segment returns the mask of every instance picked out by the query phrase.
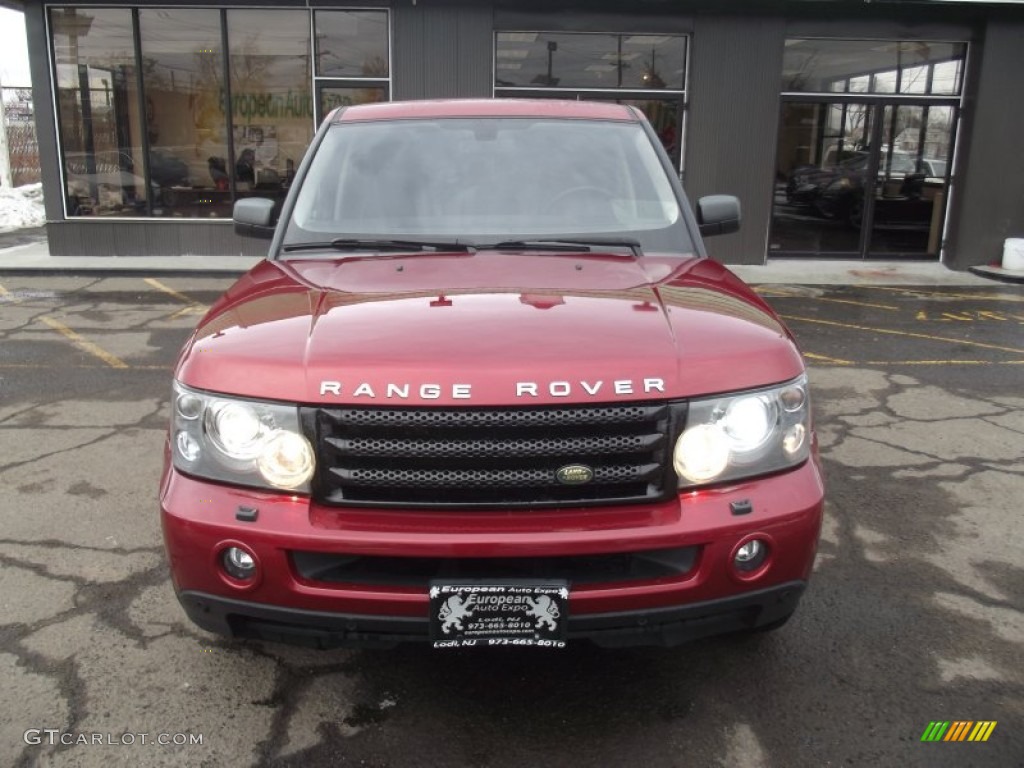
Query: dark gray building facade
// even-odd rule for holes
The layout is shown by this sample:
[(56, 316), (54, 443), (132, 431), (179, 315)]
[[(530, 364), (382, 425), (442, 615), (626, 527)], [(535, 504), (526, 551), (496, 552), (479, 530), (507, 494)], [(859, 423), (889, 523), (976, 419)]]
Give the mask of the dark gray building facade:
[(728, 263), (759, 264), (773, 258), (933, 259), (958, 270), (999, 259), (1004, 239), (1024, 235), (1024, 3), (735, 0), (731, 3), (648, 0), (592, 2), (496, 0), (395, 0), (391, 2), (229, 2), (41, 3), (21, 2), (26, 15), (50, 248), (58, 255), (259, 255), (266, 244), (237, 238), (230, 221), (232, 203), (245, 196), (283, 197), (319, 120), (333, 107), (376, 100), (474, 97), (599, 99), (630, 103), (645, 111), (692, 197), (719, 192), (736, 194), (744, 207), (743, 229), (713, 241), (715, 257)]

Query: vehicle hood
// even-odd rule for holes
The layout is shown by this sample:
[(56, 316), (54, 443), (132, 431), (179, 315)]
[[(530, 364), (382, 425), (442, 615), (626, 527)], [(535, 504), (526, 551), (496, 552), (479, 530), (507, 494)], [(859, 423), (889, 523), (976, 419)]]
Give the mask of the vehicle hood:
[(441, 405), (474, 406), (612, 402), (687, 397), (762, 386), (788, 380), (803, 371), (802, 359), (786, 329), (763, 301), (729, 271), (713, 260), (623, 256), (606, 254), (480, 252), (464, 254), (428, 254), (262, 262), (242, 278), (212, 307), (181, 354), (176, 377), (187, 386), (250, 397), (310, 403), (404, 406)]

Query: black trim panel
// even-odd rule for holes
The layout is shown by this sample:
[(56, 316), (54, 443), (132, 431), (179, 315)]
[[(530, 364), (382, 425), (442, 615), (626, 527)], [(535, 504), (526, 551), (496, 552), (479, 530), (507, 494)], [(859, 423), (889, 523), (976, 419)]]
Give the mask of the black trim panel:
[[(403, 642), (428, 643), (428, 620), (426, 615), (420, 618), (331, 613), (302, 610), (249, 602), (185, 590), (177, 595), (190, 620), (205, 630), (235, 638), (247, 638), (327, 649), (342, 647), (392, 647)], [(649, 646), (672, 646), (713, 635), (754, 629), (785, 620), (795, 610), (806, 587), (806, 582), (795, 581), (727, 598), (677, 606), (628, 612), (570, 616), (568, 634), (569, 640), (589, 640), (602, 647)]]

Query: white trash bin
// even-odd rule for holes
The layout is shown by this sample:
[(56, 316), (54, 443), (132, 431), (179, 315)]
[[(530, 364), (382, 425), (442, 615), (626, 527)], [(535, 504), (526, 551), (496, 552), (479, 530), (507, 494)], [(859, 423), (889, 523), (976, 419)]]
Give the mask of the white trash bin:
[(1018, 271), (1024, 271), (1024, 238), (1009, 238), (1005, 240), (1002, 261), (1002, 268), (1007, 270)]

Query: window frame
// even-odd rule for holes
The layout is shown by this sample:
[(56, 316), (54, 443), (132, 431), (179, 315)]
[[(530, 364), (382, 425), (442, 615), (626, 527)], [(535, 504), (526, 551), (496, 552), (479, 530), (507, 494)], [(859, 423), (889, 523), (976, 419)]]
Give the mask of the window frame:
[[(318, 91), (322, 85), (338, 87), (384, 87), (386, 100), (392, 99), (394, 68), (394, 20), (390, 7), (357, 5), (332, 7), (299, 7), (282, 5), (260, 6), (219, 4), (208, 6), (164, 4), (145, 5), (140, 2), (130, 5), (90, 4), (73, 2), (44, 2), (43, 8), (47, 61), (54, 122), (54, 148), (57, 159), (62, 193), (61, 210), (64, 221), (108, 223), (113, 221), (230, 224), (232, 219), (225, 217), (181, 216), (154, 216), (148, 135), (144, 129), (141, 134), (142, 173), (146, 186), (146, 215), (70, 215), (67, 192), (68, 177), (60, 108), (58, 75), (54, 37), (55, 27), (52, 14), (55, 9), (98, 10), (115, 10), (129, 12), (131, 19), (137, 107), (139, 114), (145, 114), (146, 98), (143, 75), (139, 11), (182, 10), (199, 9), (216, 11), (219, 16), (222, 47), (221, 66), (224, 81), (225, 125), (229, 155), (234, 158), (234, 142), (235, 120), (231, 112), (230, 51), (227, 46), (228, 30), (227, 12), (233, 10), (262, 11), (287, 11), (306, 14), (310, 32), (310, 68), (309, 96), (312, 107), (312, 128), (309, 148), (313, 143), (322, 118)], [(333, 11), (360, 11), (382, 13), (385, 19), (388, 51), (386, 77), (373, 78), (355, 77), (340, 78), (319, 76), (317, 69), (315, 14)], [(238, 199), (232, 163), (228, 163), (232, 204)]]
[[(687, 32), (671, 32), (631, 29), (627, 31), (575, 30), (557, 30), (538, 27), (532, 30), (518, 26), (506, 28), (496, 28), (492, 30), (491, 80), (492, 84), (491, 98), (568, 98), (579, 100), (591, 95), (603, 97), (599, 101), (663, 101), (676, 103), (677, 124), (675, 136), (679, 155), (678, 162), (673, 162), (674, 169), (682, 181), (685, 171), (687, 123), (689, 109), (688, 96), (690, 83), (693, 33)], [(498, 34), (577, 35), (593, 35), (625, 37), (635, 35), (653, 35), (683, 38), (685, 45), (683, 68), (683, 82), (681, 88), (640, 88), (628, 87), (600, 88), (577, 88), (566, 86), (508, 86), (498, 85)]]

